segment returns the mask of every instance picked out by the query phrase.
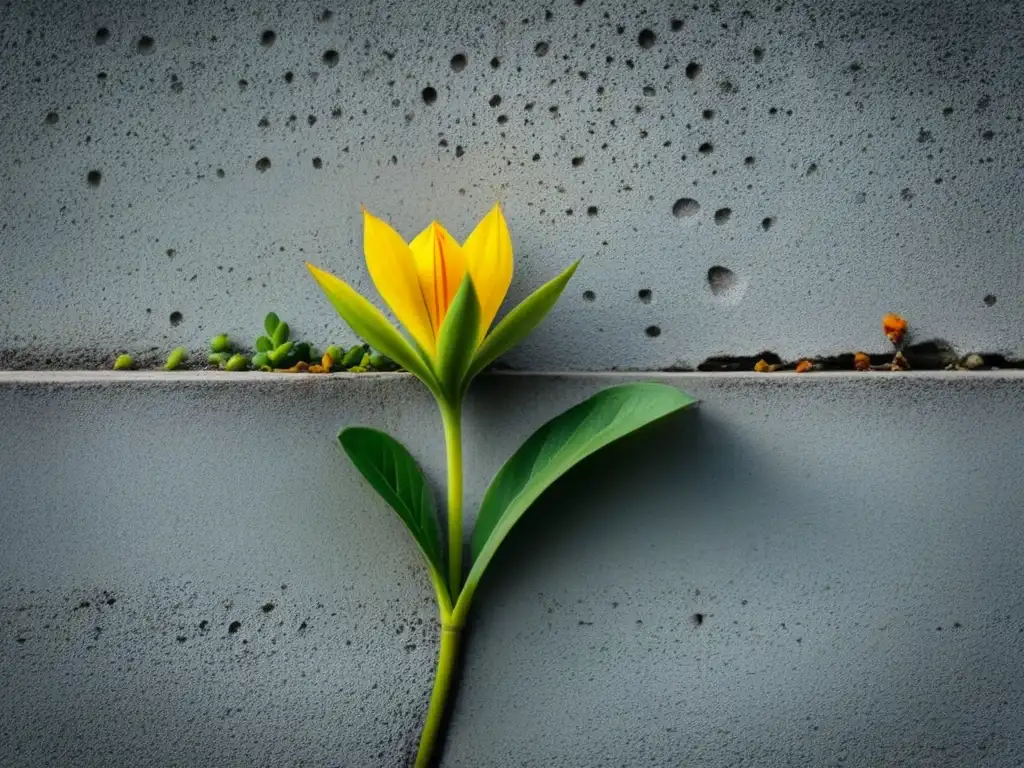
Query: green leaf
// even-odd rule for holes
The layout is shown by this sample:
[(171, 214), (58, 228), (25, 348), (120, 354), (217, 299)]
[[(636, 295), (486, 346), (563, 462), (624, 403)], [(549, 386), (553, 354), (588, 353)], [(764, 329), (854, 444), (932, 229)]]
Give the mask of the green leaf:
[(457, 402), (464, 391), (464, 384), (479, 341), (481, 308), (473, 283), (467, 271), (439, 329), (437, 355), (436, 374), (451, 403)]
[(266, 336), (261, 336), (256, 339), (255, 346), (257, 352), (269, 352), (273, 350), (274, 346), (272, 340)]
[(484, 571), (507, 534), (543, 491), (584, 458), (612, 442), (666, 415), (696, 403), (695, 399), (671, 386), (652, 382), (635, 382), (605, 389), (551, 420), (534, 433), (501, 468), (483, 497), (474, 529), (471, 548), (473, 563), (463, 591), (466, 605), (460, 596), (457, 612), (468, 610), (468, 602)]
[(278, 347), (289, 340), (290, 332), (290, 328), (286, 322), (279, 322), (272, 335), (272, 340), (275, 347)]
[(435, 395), (441, 394), (436, 378), (429, 367), (409, 343), (378, 309), (340, 279), (311, 265), (306, 265), (337, 312), (357, 335), (425, 383)]
[(581, 261), (577, 261), (555, 278), (542, 286), (513, 309), (497, 324), (480, 345), (468, 374), (470, 377), (474, 376), (507, 351), (522, 341), (543, 319), (554, 306)]
[(364, 427), (349, 427), (340, 432), (338, 439), (353, 463), (370, 484), (396, 512), (409, 530), (425, 557), (430, 568), (439, 576), (445, 572), (438, 522), (433, 499), (422, 472), (415, 460), (401, 444), (382, 431)]
[(264, 325), (265, 330), (268, 337), (272, 337), (277, 327), (280, 323), (279, 317), (274, 312), (270, 312), (265, 316)]

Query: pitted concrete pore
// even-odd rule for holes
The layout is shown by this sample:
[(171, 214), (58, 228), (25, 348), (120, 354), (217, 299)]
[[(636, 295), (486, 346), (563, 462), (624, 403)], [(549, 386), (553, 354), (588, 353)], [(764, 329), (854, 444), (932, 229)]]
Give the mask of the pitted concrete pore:
[[(464, 671), (443, 765), (463, 768), (637, 766), (827, 765), (1008, 766), (1024, 758), (1022, 504), (1022, 373), (884, 375), (659, 375), (702, 399), (699, 410), (675, 416), (599, 454), (552, 489), (514, 531), (482, 586), (469, 630)], [(344, 424), (372, 424), (400, 437), (439, 485), (443, 472), (440, 429), (429, 396), (408, 375), (278, 376), (251, 374), (57, 374), (0, 373), (0, 677), (0, 750), (5, 765), (272, 765), (397, 766), (408, 764), (430, 691), (438, 629), (423, 566), (400, 524), (349, 465), (332, 437)], [(467, 504), (472, 510), (501, 461), (541, 422), (623, 375), (487, 375), (476, 384), (466, 412)]]
[(228, 332), (251, 345), (265, 311), (279, 310), (303, 336), (321, 345), (353, 340), (302, 268), (308, 258), (373, 293), (361, 256), (360, 202), (411, 236), (436, 217), (461, 238), (497, 199), (505, 206), (519, 260), (510, 298), (514, 302), (582, 256), (584, 263), (551, 318), (506, 361), (515, 367), (548, 370), (689, 367), (714, 354), (750, 355), (769, 348), (784, 357), (885, 350), (877, 319), (892, 309), (908, 316), (919, 339), (943, 338), (959, 350), (1023, 356), (1024, 279), (1017, 228), (1024, 197), (1024, 141), (1018, 111), (1024, 68), (1019, 51), (1024, 5), (993, 0), (879, 4), (868, 0), (806, 5), (723, 2), (670, 7), (631, 2), (546, 4), (501, 0), (405, 0), (336, 6), (310, 2), (175, 5), (157, 0), (69, 0), (56, 12), (47, 0), (20, 0), (7, 6), (0, 34), (0, 149), (8, 161), (0, 169), (0, 306), (1, 365), (79, 367), (122, 351), (155, 356), (181, 343), (197, 350), (215, 333)]

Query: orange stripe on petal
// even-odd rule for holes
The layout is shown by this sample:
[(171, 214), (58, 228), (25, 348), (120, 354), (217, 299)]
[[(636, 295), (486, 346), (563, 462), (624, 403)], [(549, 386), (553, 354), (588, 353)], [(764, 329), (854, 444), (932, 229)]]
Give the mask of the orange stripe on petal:
[(412, 253), (422, 294), (429, 312), (433, 330), (436, 335), (459, 288), (466, 269), (466, 259), (461, 246), (439, 223), (433, 222), (412, 240), (409, 247)]
[(490, 327), (507, 293), (513, 274), (513, 251), (509, 231), (500, 207), (497, 203), (478, 225), (463, 244), (467, 265), (480, 301), (482, 334)]
[(432, 354), (436, 351), (436, 335), (430, 312), (421, 289), (416, 263), (411, 249), (392, 227), (363, 209), (364, 227), (364, 249), (367, 266), (378, 292), (404, 327), (425, 352)]

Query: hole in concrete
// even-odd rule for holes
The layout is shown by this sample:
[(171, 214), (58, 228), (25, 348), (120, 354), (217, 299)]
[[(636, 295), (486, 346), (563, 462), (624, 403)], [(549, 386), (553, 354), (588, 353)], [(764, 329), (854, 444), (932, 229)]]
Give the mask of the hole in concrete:
[(271, 602), (268, 602), (262, 605), (261, 609), (264, 614), (269, 613), (275, 609), (275, 604)]
[(544, 41), (539, 41), (535, 46), (534, 52), (536, 56), (541, 57), (546, 56), (549, 51), (549, 43)]
[(709, 142), (704, 142), (699, 146), (698, 151), (704, 155), (708, 155), (712, 153), (714, 149), (713, 145)]
[(638, 290), (638, 297), (641, 302), (646, 304), (651, 302), (652, 298), (652, 290), (646, 288)]
[(90, 186), (97, 187), (100, 185), (102, 178), (102, 173), (98, 170), (92, 170), (87, 173), (87, 182)]
[(715, 115), (715, 111), (711, 109), (705, 109), (702, 113), (703, 119), (708, 120), (713, 119)]
[(767, 231), (771, 229), (775, 222), (775, 217), (766, 217), (762, 220), (761, 225), (764, 231)]
[(728, 222), (731, 216), (731, 208), (721, 208), (716, 211), (714, 215), (714, 220), (716, 224), (723, 225)]
[(228, 629), (229, 634), (234, 634), (238, 632), (241, 626), (241, 622), (236, 620), (230, 623)]
[(435, 103), (438, 95), (436, 89), (430, 86), (426, 86), (422, 91), (422, 98), (425, 104), (430, 105)]
[(656, 35), (651, 29), (643, 29), (639, 34), (638, 39), (638, 43), (642, 49), (649, 49), (654, 46), (656, 39)]
[(321, 23), (326, 23), (330, 21), (333, 16), (333, 12), (329, 9), (324, 9), (321, 14), (319, 19)]
[(52, 111), (47, 113), (45, 117), (45, 122), (48, 124), (56, 124), (59, 119), (58, 112)]
[(322, 56), (322, 60), (326, 67), (333, 68), (339, 63), (340, 57), (339, 52), (333, 49), (327, 49)]
[(226, 174), (225, 173), (224, 169), (220, 168), (219, 168), (217, 169), (216, 170), (216, 176), (219, 178), (224, 178)]
[(594, 217), (598, 215), (598, 207), (592, 205), (587, 207), (587, 216)]
[(468, 61), (465, 54), (460, 53), (453, 56), (450, 62), (451, 69), (455, 72), (460, 72), (466, 68)]
[(988, 294), (984, 297), (983, 301), (986, 306), (991, 307), (997, 303), (997, 297), (992, 294)]
[(271, 160), (267, 157), (263, 157), (256, 161), (255, 166), (258, 171), (263, 172), (267, 171), (271, 166)]
[(580, 167), (584, 162), (585, 156), (577, 156), (572, 158), (571, 162), (573, 167)]
[(701, 626), (704, 622), (705, 617), (703, 613), (694, 613), (692, 617), (691, 616), (692, 621), (695, 626)]
[(498, 107), (501, 103), (502, 99), (501, 99), (500, 95), (496, 94), (489, 99), (489, 106), (494, 107)]
[(655, 325), (650, 325), (645, 330), (645, 334), (650, 338), (658, 338), (661, 334), (661, 330), (659, 326)]
[(287, 71), (284, 75), (284, 79), (286, 83), (292, 83), (294, 79), (294, 73), (291, 71)]
[(585, 301), (592, 302), (596, 299), (596, 295), (594, 291), (590, 290), (585, 290), (582, 295), (582, 296)]
[(96, 30), (95, 36), (95, 40), (96, 44), (100, 45), (104, 44), (109, 40), (110, 36), (110, 30), (104, 27), (102, 27)]
[(727, 296), (737, 285), (737, 279), (734, 273), (729, 269), (725, 267), (716, 265), (710, 268), (707, 273), (707, 281), (712, 292), (716, 296)]
[(683, 28), (684, 24), (683, 20), (679, 19), (672, 19), (670, 23), (671, 30), (674, 32), (678, 32)]
[(500, 65), (500, 59), (497, 57), (493, 57), (490, 61), (490, 65), (492, 69), (498, 69)]
[(760, 62), (763, 58), (764, 54), (764, 50), (759, 46), (755, 46), (752, 51), (755, 62)]
[(180, 325), (183, 320), (183, 314), (179, 311), (173, 311), (170, 315), (169, 319), (171, 326), (176, 326)]
[(140, 54), (147, 55), (153, 52), (155, 44), (154, 38), (147, 36), (141, 36), (136, 43), (136, 49)]
[(749, 167), (754, 165), (756, 161), (754, 156), (748, 156), (744, 158), (744, 165)]
[(276, 42), (277, 36), (273, 30), (267, 29), (261, 34), (261, 45), (265, 47), (270, 47)]
[(690, 217), (694, 216), (700, 211), (700, 205), (696, 200), (688, 198), (680, 198), (673, 205), (672, 211), (673, 215), (679, 218)]
[(702, 73), (702, 66), (696, 62), (690, 62), (686, 67), (685, 74), (688, 79), (693, 80), (697, 78)]
[(312, 164), (315, 169), (322, 169), (322, 159), (319, 157), (314, 157), (312, 160)]

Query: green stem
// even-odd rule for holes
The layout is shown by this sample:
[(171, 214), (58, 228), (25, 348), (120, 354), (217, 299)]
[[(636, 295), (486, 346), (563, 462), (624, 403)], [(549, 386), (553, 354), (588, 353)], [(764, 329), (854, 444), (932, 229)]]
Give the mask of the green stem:
[(444, 403), (440, 408), (443, 423), (447, 454), (448, 486), (447, 532), (449, 549), (448, 566), (449, 592), (454, 600), (459, 594), (462, 583), (462, 514), (463, 492), (462, 465), (461, 412), (461, 403), (451, 405)]
[(438, 665), (432, 693), (415, 763), (415, 768), (429, 768), (451, 688), (452, 677), (458, 659), (461, 636), (461, 627), (442, 624)]

